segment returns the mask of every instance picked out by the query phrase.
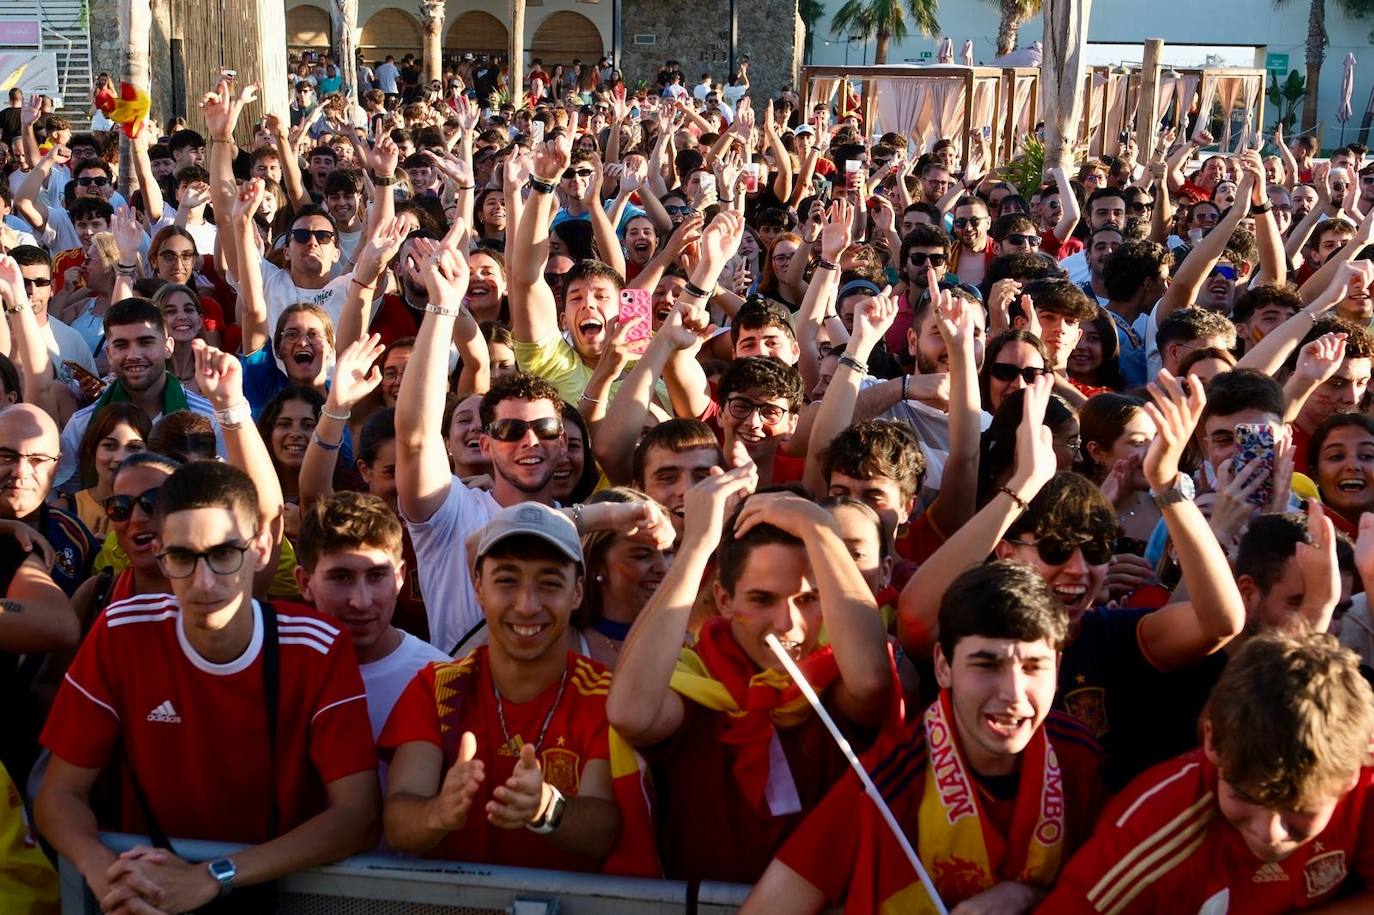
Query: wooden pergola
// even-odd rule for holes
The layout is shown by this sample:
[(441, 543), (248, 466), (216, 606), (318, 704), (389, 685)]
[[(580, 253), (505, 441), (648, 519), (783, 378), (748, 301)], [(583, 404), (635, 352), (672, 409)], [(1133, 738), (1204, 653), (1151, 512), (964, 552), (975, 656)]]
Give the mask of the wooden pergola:
[[(1017, 125), (1023, 112), (1016, 105), (1018, 83), (1022, 80), (1032, 81), (1024, 107), (1028, 109), (1032, 129), (1038, 118), (1040, 69), (1035, 67), (1006, 67), (941, 65), (933, 66), (886, 65), (862, 66), (812, 65), (802, 69), (802, 97), (810, 110), (812, 84), (817, 80), (839, 80), (841, 101), (846, 97), (846, 86), (858, 86), (865, 129), (872, 125), (877, 107), (877, 81), (890, 79), (935, 81), (940, 80), (960, 80), (963, 92), (962, 161), (968, 162), (971, 135), (976, 130), (988, 129), (994, 167), (1016, 155)], [(975, 96), (978, 84), (996, 81), (992, 116), (987, 124), (975, 118)], [(914, 125), (883, 125), (887, 129), (909, 138)]]

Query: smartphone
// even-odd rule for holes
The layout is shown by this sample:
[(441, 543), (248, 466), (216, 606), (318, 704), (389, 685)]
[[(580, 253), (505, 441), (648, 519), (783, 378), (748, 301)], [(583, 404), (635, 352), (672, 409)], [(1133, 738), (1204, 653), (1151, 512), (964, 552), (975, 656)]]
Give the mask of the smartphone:
[(626, 288), (621, 290), (618, 318), (620, 326), (631, 325), (626, 339), (630, 343), (630, 351), (638, 355), (643, 354), (652, 336), (652, 292), (646, 289)]
[(845, 164), (845, 188), (846, 192), (855, 192), (859, 190), (862, 179), (862, 173), (863, 163), (856, 159), (848, 159)]
[(698, 180), (703, 198), (709, 197), (714, 195), (716, 188), (716, 177), (712, 174), (703, 173)]
[(1232, 463), (1233, 474), (1239, 474), (1246, 464), (1257, 462), (1264, 479), (1247, 501), (1258, 507), (1266, 507), (1271, 503), (1273, 492), (1272, 476), (1275, 458), (1275, 439), (1273, 427), (1266, 423), (1242, 423), (1235, 426), (1236, 451)]
[(1119, 134), (1119, 142), (1122, 144), (1127, 144), (1130, 139), (1130, 130), (1122, 130)]
[(828, 205), (831, 199), (831, 192), (832, 184), (823, 176), (818, 175), (813, 178), (814, 195), (819, 199)]
[(541, 120), (533, 120), (530, 125), (531, 142), (535, 144), (540, 144), (544, 142), (545, 134), (545, 123)]
[(751, 194), (757, 193), (759, 188), (760, 168), (759, 164), (755, 162), (751, 162), (744, 167), (744, 188), (746, 193)]

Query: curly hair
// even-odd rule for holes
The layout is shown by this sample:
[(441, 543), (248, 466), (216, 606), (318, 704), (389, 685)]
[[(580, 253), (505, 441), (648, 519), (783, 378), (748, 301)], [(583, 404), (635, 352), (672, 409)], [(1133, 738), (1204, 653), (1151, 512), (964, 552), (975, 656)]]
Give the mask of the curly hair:
[(556, 387), (543, 377), (522, 372), (516, 372), (495, 381), (490, 388), (482, 397), (479, 413), (484, 428), (495, 420), (497, 407), (501, 402), (511, 399), (529, 401), (547, 400), (552, 404), (556, 413), (561, 416), (564, 402)]
[(1114, 540), (1118, 531), (1117, 516), (1111, 503), (1096, 485), (1082, 475), (1067, 470), (1056, 474), (1031, 501), (1028, 508), (1008, 529), (1006, 536), (1013, 539), (1027, 533), (1038, 539), (1043, 536), (1050, 536), (1068, 543), (1095, 540)]
[(797, 369), (771, 357), (761, 356), (753, 356), (735, 360), (721, 376), (718, 386), (718, 401), (723, 404), (733, 395), (744, 392), (755, 397), (785, 399), (792, 414), (798, 412), (803, 402), (803, 387), (800, 374)]
[(823, 474), (827, 482), (835, 471), (856, 479), (890, 478), (897, 483), (903, 499), (910, 500), (920, 491), (927, 470), (925, 457), (918, 441), (909, 426), (888, 420), (872, 419), (850, 425), (831, 441), (823, 453)]

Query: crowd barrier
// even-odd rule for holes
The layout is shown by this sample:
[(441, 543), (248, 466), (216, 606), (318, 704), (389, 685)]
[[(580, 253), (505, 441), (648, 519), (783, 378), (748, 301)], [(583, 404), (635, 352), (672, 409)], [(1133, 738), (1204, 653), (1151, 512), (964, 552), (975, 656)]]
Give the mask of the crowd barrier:
[[(688, 883), (367, 855), (288, 876), (281, 881), (278, 915), (538, 915), (725, 915), (736, 912), (750, 890), (746, 885), (701, 882), (693, 899)], [(62, 915), (99, 915), (100, 910), (74, 866), (64, 858), (59, 865), (62, 884)], [(242, 846), (191, 840), (173, 840), (176, 850), (190, 860), (207, 860), (233, 853)], [(116, 853), (147, 842), (147, 838), (122, 834), (102, 834), (102, 841)]]

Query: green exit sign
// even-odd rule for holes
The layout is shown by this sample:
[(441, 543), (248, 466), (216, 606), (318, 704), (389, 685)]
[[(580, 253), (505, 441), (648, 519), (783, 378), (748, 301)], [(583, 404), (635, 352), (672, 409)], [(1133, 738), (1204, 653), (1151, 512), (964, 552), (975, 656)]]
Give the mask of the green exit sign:
[(1265, 70), (1285, 76), (1290, 70), (1289, 59), (1289, 54), (1285, 53), (1270, 53), (1266, 54)]

